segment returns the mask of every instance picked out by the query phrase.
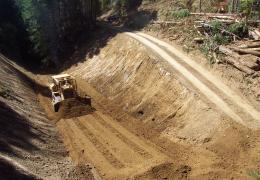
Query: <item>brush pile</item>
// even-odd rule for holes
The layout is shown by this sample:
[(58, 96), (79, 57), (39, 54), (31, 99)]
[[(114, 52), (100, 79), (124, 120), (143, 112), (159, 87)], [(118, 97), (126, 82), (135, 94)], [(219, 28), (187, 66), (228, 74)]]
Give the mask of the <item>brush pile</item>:
[[(259, 21), (248, 21), (246, 24), (244, 19), (237, 14), (225, 14), (203, 13), (191, 13), (191, 15), (198, 16), (199, 20), (195, 21), (195, 27), (200, 36), (194, 39), (194, 42), (201, 44), (204, 51), (208, 55), (213, 54), (214, 61), (219, 63), (224, 62), (230, 64), (249, 75), (255, 74), (258, 71), (260, 71), (260, 28), (258, 25)], [(222, 59), (218, 59), (216, 55), (218, 52), (225, 55)]]

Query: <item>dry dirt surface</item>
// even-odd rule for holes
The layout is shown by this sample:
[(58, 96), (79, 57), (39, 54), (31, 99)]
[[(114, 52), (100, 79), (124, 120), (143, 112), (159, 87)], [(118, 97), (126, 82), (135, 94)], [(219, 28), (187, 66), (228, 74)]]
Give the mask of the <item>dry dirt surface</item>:
[(34, 81), (32, 74), (26, 71), (0, 54), (0, 179), (7, 180), (22, 179), (20, 180), (46, 179), (50, 180), (53, 179), (57, 180), (72, 179), (91, 179), (93, 176), (90, 170), (85, 164), (77, 167), (72, 162), (68, 152), (63, 144), (62, 140), (54, 123), (51, 123), (45, 113), (43, 108), (41, 107), (34, 89), (40, 89), (44, 90), (46, 87), (41, 86)]
[(162, 153), (150, 144), (130, 132), (113, 119), (110, 117), (100, 112), (96, 111), (89, 115), (67, 120), (59, 121), (58, 126), (62, 134), (66, 134), (65, 142), (70, 148), (73, 159), (77, 162), (81, 162), (88, 161), (95, 165), (101, 174), (105, 179), (125, 179), (147, 171), (151, 167), (161, 164), (167, 161), (167, 156)]
[[(79, 89), (79, 94), (86, 94), (92, 97), (92, 106), (86, 106), (79, 101), (71, 101), (64, 103), (58, 114), (53, 112), (49, 91), (46, 86), (50, 75), (39, 75), (33, 80), (28, 77), (34, 76), (27, 73), (25, 80), (18, 71), (8, 65), (3, 64), (1, 72), (5, 78), (5, 87), (10, 87), (11, 81), (6, 81), (9, 77), (17, 83), (13, 84), (16, 88), (2, 91), (1, 100), (22, 114), (32, 129), (27, 133), (37, 133), (28, 141), (40, 149), (28, 148), (29, 154), (24, 150), (14, 152), (21, 152), (23, 158), (17, 157), (8, 151), (3, 159), (3, 163), (12, 162), (11, 166), (5, 165), (5, 170), (11, 171), (15, 168), (22, 178), (24, 174), (29, 178), (58, 179), (190, 179), (251, 179), (250, 173), (260, 172), (259, 110), (256, 103), (243, 97), (239, 91), (227, 86), (221, 78), (212, 74), (182, 52), (168, 44), (145, 34), (139, 33), (119, 33), (114, 37), (107, 40), (107, 44), (91, 57), (87, 55), (77, 64), (64, 71), (76, 77)], [(67, 153), (58, 136), (55, 123), (72, 160), (76, 166), (72, 165)], [(10, 139), (9, 144), (18, 145), (12, 141), (22, 139), (15, 136)], [(19, 97), (24, 97), (22, 109)], [(19, 95), (11, 95), (18, 88)], [(22, 141), (22, 145), (11, 149), (18, 149), (25, 146)], [(13, 134), (9, 131), (1, 136)], [(8, 109), (4, 105), (3, 112)], [(31, 82), (32, 87), (25, 82)], [(15, 129), (25, 129), (19, 126)], [(81, 51), (86, 51), (83, 46)], [(23, 132), (21, 137), (26, 137)], [(34, 139), (40, 137), (40, 140)]]
[[(142, 33), (136, 33), (138, 34), (130, 33), (126, 33), (130, 36), (136, 39), (146, 46), (150, 48), (160, 56), (167, 61), (178, 71), (194, 86), (212, 102), (234, 120), (244, 125), (255, 129), (259, 129), (260, 125), (260, 112), (252, 105), (233, 91), (223, 83), (222, 84), (221, 80), (214, 76), (193, 60), (187, 56), (183, 53), (172, 46), (149, 35)], [(240, 110), (235, 111), (237, 107), (234, 107), (235, 110), (231, 110), (231, 106), (239, 106)], [(251, 117), (243, 115), (248, 113)], [(232, 102), (227, 103), (228, 100)]]
[[(234, 91), (225, 86), (221, 79), (217, 78), (201, 67), (179, 52), (173, 52), (165, 45), (141, 34), (120, 34), (108, 41), (106, 46), (100, 50), (99, 54), (84, 60), (65, 71), (76, 76), (81, 91), (85, 92), (93, 98), (93, 105), (95, 111), (87, 115), (69, 119), (59, 120), (58, 126), (63, 135), (65, 143), (69, 149), (72, 157), (76, 163), (89, 162), (96, 168), (102, 178), (107, 179), (185, 179), (250, 179), (249, 172), (260, 172), (259, 145), (259, 120), (257, 107), (243, 97), (238, 91)], [(135, 39), (126, 37), (130, 35)]]

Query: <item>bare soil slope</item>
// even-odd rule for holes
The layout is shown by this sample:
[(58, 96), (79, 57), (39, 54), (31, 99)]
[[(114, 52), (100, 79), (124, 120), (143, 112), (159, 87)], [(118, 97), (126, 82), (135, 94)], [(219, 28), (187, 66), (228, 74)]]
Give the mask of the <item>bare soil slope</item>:
[[(56, 128), (54, 124), (50, 123), (44, 111), (41, 107), (34, 91), (35, 88), (41, 89), (45, 89), (45, 87), (37, 87), (41, 85), (35, 83), (31, 78), (20, 71), (18, 66), (14, 64), (10, 64), (10, 61), (1, 55), (0, 60), (0, 177), (4, 179), (77, 179), (81, 173), (80, 167), (76, 168), (73, 164), (63, 144)], [(90, 171), (85, 168), (85, 175)], [(90, 177), (93, 175), (89, 174), (85, 177)]]
[[(138, 175), (133, 174), (136, 179), (180, 178), (189, 178), (193, 179), (204, 178), (240, 178), (245, 179), (249, 178), (248, 172), (259, 171), (259, 130), (253, 130), (237, 123), (211, 103), (174, 70), (167, 62), (163, 61), (136, 41), (122, 34), (120, 34), (108, 42), (108, 45), (101, 50), (99, 55), (89, 58), (66, 71), (78, 77), (79, 87), (94, 99), (94, 107), (98, 111), (78, 119), (71, 119), (60, 123), (61, 131), (67, 132), (66, 128), (71, 127), (73, 132), (72, 137), (79, 137), (80, 143), (64, 134), (66, 144), (70, 147), (71, 152), (76, 153), (72, 149), (77, 149), (76, 154), (83, 152), (87, 154), (95, 152), (90, 159), (93, 164), (97, 166), (98, 171), (106, 175), (109, 171), (102, 169), (98, 162), (103, 162), (102, 158), (108, 156), (107, 159), (115, 157), (123, 164), (118, 164), (116, 160), (106, 161), (120, 169), (126, 162), (119, 152), (130, 151), (121, 149), (122, 145), (112, 148), (108, 145), (113, 143), (113, 138), (107, 139), (106, 135), (113, 136), (117, 135), (118, 129), (111, 129), (111, 124), (115, 123), (123, 127), (128, 131), (138, 136), (146, 142), (153, 145), (163, 154), (168, 155), (168, 161), (152, 164), (149, 170)], [(80, 149), (72, 146), (78, 144), (83, 144), (91, 141), (94, 146), (92, 151), (87, 146), (79, 145)], [(103, 124), (104, 119), (111, 119), (108, 125)], [(130, 137), (125, 134), (119, 134), (118, 138), (122, 136)], [(106, 151), (102, 151), (102, 142), (105, 147)], [(129, 176), (129, 171), (123, 175)], [(127, 140), (124, 144), (130, 145)], [(112, 157), (106, 153), (111, 153)]]

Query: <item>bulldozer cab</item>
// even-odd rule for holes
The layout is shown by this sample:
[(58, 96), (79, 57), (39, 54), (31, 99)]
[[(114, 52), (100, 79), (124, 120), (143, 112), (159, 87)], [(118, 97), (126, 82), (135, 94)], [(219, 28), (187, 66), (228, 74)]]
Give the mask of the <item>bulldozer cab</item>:
[(50, 86), (51, 91), (54, 92), (59, 93), (61, 97), (62, 101), (63, 100), (70, 98), (74, 98), (76, 96), (77, 88), (77, 84), (75, 78), (67, 74), (64, 74), (60, 75), (52, 76), (52, 82)]
[[(84, 109), (82, 106), (82, 104), (91, 106), (91, 99), (90, 97), (85, 95), (83, 99), (77, 92), (77, 85), (76, 81), (74, 77), (69, 75), (70, 74), (62, 74), (60, 75), (52, 76), (49, 82), (49, 88), (51, 92), (52, 96), (52, 104), (55, 112), (58, 112), (61, 106), (62, 107), (63, 105), (63, 111), (65, 108), (67, 112), (71, 107), (73, 110), (73, 106), (77, 105), (81, 105), (79, 106)], [(83, 112), (85, 111), (79, 110)], [(81, 114), (83, 113), (78, 113)]]

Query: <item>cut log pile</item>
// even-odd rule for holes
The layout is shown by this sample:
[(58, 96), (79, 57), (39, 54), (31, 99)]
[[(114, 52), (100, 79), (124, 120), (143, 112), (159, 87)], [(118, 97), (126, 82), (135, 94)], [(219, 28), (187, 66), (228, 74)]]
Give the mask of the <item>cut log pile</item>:
[[(238, 31), (233, 29), (231, 33), (231, 24), (242, 22), (245, 20), (240, 14), (231, 14), (209, 13), (189, 13), (193, 16), (196, 16), (196, 18), (194, 26), (200, 36), (193, 39), (196, 44), (207, 45), (211, 56), (215, 59), (215, 62), (221, 63), (226, 63), (230, 64), (249, 75), (255, 74), (257, 72), (260, 76), (260, 27), (256, 25), (260, 20), (248, 21), (248, 27), (249, 31), (242, 32), (242, 35), (236, 32)], [(181, 20), (177, 21), (156, 21), (152, 21), (151, 24), (158, 24), (163, 27), (172, 28), (171, 26), (178, 26), (187, 23)], [(223, 43), (227, 38), (227, 41), (233, 41), (232, 45), (226, 46), (220, 45), (222, 40), (213, 42), (212, 37), (216, 37), (216, 34), (222, 34), (218, 37), (223, 39)], [(217, 53), (221, 53), (225, 55), (222, 60), (218, 58)], [(168, 38), (172, 40), (176, 40), (179, 36), (175, 35)], [(217, 21), (221, 22), (219, 26), (212, 21)]]
[(204, 13), (192, 13), (190, 15), (199, 16), (199, 19), (195, 23), (195, 27), (200, 35), (205, 37), (203, 38), (194, 38), (194, 42), (201, 44), (207, 39), (213, 35), (215, 35), (211, 33), (213, 28), (211, 22), (216, 20), (222, 22), (223, 26), (217, 30), (223, 35), (228, 36), (232, 38), (234, 42), (233, 45), (224, 46), (222, 45), (218, 46), (218, 51), (226, 56), (221, 60), (216, 57), (216, 52), (214, 48), (213, 56), (217, 62), (221, 62), (230, 64), (249, 75), (255, 74), (258, 71), (260, 71), (260, 27), (252, 26), (259, 21), (248, 22), (253, 24), (249, 27), (249, 36), (244, 39), (233, 33), (228, 31), (226, 27), (233, 23), (238, 22), (242, 22), (244, 19), (237, 14), (226, 14)]
[(260, 41), (255, 41), (257, 42), (246, 42), (248, 43), (241, 46), (219, 46), (219, 52), (220, 52), (226, 55), (224, 58), (225, 62), (226, 62), (232, 65), (238, 69), (250, 75), (254, 74), (256, 71), (260, 71)]
[[(225, 14), (207, 13), (191, 13), (191, 15), (198, 16), (200, 17), (200, 19), (194, 22), (197, 24), (195, 26), (201, 34), (205, 34), (205, 30), (209, 29), (207, 28), (212, 28), (210, 24), (212, 24), (210, 22), (214, 21), (218, 21), (224, 23), (222, 24), (229, 25), (235, 23), (242, 22), (243, 20), (243, 18), (238, 14)], [(249, 37), (255, 40), (260, 40), (260, 29), (259, 27), (257, 28), (251, 28), (249, 31)], [(232, 38), (235, 40), (239, 40), (240, 38), (236, 35), (224, 29), (219, 29), (223, 32), (221, 33), (227, 34), (234, 37)], [(248, 23), (251, 24), (253, 24), (260, 23), (260, 20), (250, 21), (249, 19)]]
[(254, 28), (250, 30), (249, 31), (249, 36), (256, 40), (260, 40), (260, 32), (259, 28), (257, 29), (258, 28)]

